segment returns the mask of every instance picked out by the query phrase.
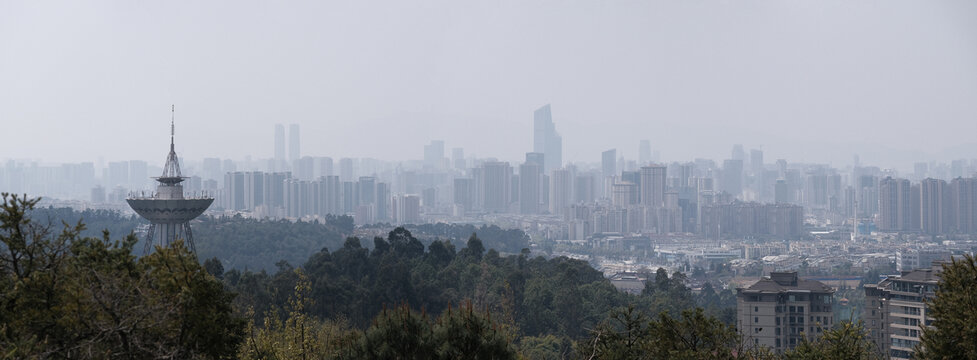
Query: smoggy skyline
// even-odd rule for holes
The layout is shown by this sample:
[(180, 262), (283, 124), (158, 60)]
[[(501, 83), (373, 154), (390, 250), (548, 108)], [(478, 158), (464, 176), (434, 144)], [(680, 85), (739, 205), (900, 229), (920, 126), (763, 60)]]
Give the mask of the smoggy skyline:
[(639, 140), (647, 138), (665, 161), (728, 157), (733, 143), (765, 150), (765, 158), (846, 165), (856, 152), (864, 163), (907, 169), (916, 161), (974, 158), (977, 144), (977, 3), (966, 1), (608, 2), (291, 2), (287, 4), (221, 1), (204, 3), (0, 3), (0, 115), (6, 131), (0, 146), (0, 158), (31, 158), (54, 162), (137, 159), (161, 163), (168, 147), (169, 104), (176, 104), (176, 151), (188, 158), (272, 158), (274, 123), (302, 125), (302, 154), (335, 157), (369, 157), (393, 160), (421, 159), (423, 145), (434, 139), (444, 140), (447, 148), (464, 147), (466, 155), (517, 161), (533, 148), (533, 110), (550, 103), (556, 128), (563, 137), (564, 161), (599, 162), (601, 151), (617, 147), (619, 156), (636, 159)]

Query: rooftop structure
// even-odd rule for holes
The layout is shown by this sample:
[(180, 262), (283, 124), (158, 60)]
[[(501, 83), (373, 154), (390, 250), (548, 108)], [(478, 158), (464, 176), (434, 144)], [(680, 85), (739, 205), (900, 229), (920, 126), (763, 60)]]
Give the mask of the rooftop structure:
[(930, 268), (917, 269), (910, 271), (902, 271), (901, 275), (889, 277), (876, 284), (866, 284), (864, 288), (866, 295), (866, 306), (864, 312), (865, 324), (871, 339), (884, 355), (892, 359), (912, 359), (916, 346), (919, 345), (923, 327), (930, 325), (933, 319), (929, 316), (926, 301), (933, 298), (939, 282), (939, 276), (942, 271), (942, 263), (934, 260)]
[(747, 288), (738, 288), (737, 301), (737, 327), (747, 341), (757, 346), (765, 346), (780, 354), (795, 347), (805, 338), (812, 340), (821, 334), (823, 330), (831, 327), (833, 319), (832, 300), (834, 289), (818, 281), (801, 279), (796, 272), (772, 272), (769, 277), (765, 277)]
[(149, 252), (155, 242), (165, 247), (178, 239), (185, 239), (191, 251), (196, 251), (189, 222), (203, 213), (215, 199), (209, 196), (185, 196), (181, 182), (188, 178), (182, 176), (178, 159), (175, 150), (174, 140), (175, 126), (171, 118), (171, 141), (170, 150), (162, 173), (160, 177), (155, 178), (158, 184), (156, 192), (152, 194), (130, 194), (126, 201), (133, 210), (151, 223), (145, 241), (145, 253)]

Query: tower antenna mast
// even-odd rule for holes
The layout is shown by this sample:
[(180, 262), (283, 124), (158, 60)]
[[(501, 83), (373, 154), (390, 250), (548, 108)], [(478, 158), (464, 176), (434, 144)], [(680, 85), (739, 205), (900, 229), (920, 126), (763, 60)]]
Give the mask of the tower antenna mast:
[(175, 124), (175, 104), (171, 104), (171, 151), (174, 150), (174, 144)]

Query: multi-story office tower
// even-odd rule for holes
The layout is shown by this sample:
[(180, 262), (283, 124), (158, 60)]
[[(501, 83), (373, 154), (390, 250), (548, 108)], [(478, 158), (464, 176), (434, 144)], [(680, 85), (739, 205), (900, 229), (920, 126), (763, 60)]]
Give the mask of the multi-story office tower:
[(937, 179), (928, 178), (921, 181), (921, 202), (920, 207), (921, 225), (921, 229), (925, 234), (936, 235), (946, 233), (949, 227), (948, 214), (950, 208), (948, 198), (949, 193), (945, 181)]
[(495, 161), (484, 163), (481, 170), (479, 184), (480, 196), (479, 196), (482, 207), (486, 212), (502, 213), (507, 212), (511, 195), (511, 184), (512, 170), (508, 162), (500, 162)]
[(797, 346), (806, 338), (813, 341), (826, 329), (831, 329), (833, 320), (832, 303), (833, 288), (817, 281), (800, 279), (796, 272), (773, 272), (768, 276), (748, 287), (737, 289), (737, 327), (748, 344), (770, 348), (777, 353), (782, 353)]
[(422, 189), (421, 197), (421, 201), (422, 209), (425, 209), (425, 212), (430, 211), (434, 211), (437, 207), (437, 189), (432, 187)]
[(548, 104), (534, 111), (534, 144), (533, 151), (537, 153), (541, 153), (545, 154), (546, 162), (544, 165), (544, 172), (547, 174), (553, 170), (562, 167), (562, 138), (556, 130), (552, 118), (551, 109), (549, 104)]
[(442, 161), (445, 156), (444, 141), (438, 140), (432, 140), (429, 144), (424, 146), (424, 166), (433, 169), (440, 169), (441, 167)]
[(923, 327), (932, 323), (932, 318), (928, 316), (926, 301), (933, 298), (939, 281), (939, 274), (942, 270), (940, 263), (935, 263), (929, 268), (903, 271), (901, 276), (891, 276), (876, 284), (866, 284), (864, 288), (865, 292), (864, 323), (871, 339), (886, 358), (897, 359), (911, 359), (920, 340)]
[(883, 231), (905, 231), (912, 230), (911, 189), (910, 182), (905, 179), (895, 179), (888, 177), (881, 180), (879, 186), (879, 229)]
[(525, 214), (535, 214), (539, 213), (539, 207), (541, 202), (540, 195), (541, 184), (540, 183), (540, 177), (542, 169), (538, 164), (527, 162), (520, 165), (519, 172), (519, 195), (520, 213)]
[(300, 152), (300, 128), (298, 124), (290, 124), (289, 129), (289, 159), (289, 163), (293, 163), (301, 157)]
[(741, 196), (743, 187), (742, 188), (743, 168), (743, 160), (731, 159), (724, 161), (722, 173), (722, 190), (737, 198)]
[(645, 166), (651, 163), (652, 159), (651, 158), (652, 154), (651, 150), (650, 141), (648, 140), (641, 140), (639, 144), (639, 166)]
[(283, 124), (275, 124), (274, 141), (274, 159), (277, 164), (282, 164), (286, 162), (286, 141), (285, 128)]
[(666, 183), (667, 167), (660, 165), (653, 165), (640, 168), (640, 202), (643, 206), (659, 208), (664, 206), (664, 196), (666, 189)]
[(966, 234), (973, 234), (977, 233), (977, 178), (961, 178), (959, 177), (952, 180), (950, 184), (951, 211), (952, 217), (950, 220), (952, 229), (954, 232)]
[(616, 149), (610, 149), (602, 152), (602, 168), (602, 176), (606, 178), (617, 175), (616, 153)]
[(455, 178), (453, 184), (453, 192), (454, 196), (453, 200), (454, 204), (462, 208), (462, 211), (468, 211), (473, 209), (474, 201), (473, 180), (466, 178)]
[(571, 205), (574, 193), (573, 189), (574, 181), (574, 172), (566, 168), (561, 168), (553, 171), (551, 178), (551, 184), (550, 209), (550, 213), (556, 215), (562, 215), (566, 212), (567, 207)]

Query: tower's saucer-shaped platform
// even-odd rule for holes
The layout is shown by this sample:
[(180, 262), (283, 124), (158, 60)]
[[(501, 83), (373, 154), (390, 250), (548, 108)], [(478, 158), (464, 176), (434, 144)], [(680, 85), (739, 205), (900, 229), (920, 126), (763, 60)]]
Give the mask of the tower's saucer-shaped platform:
[(137, 214), (153, 223), (164, 224), (170, 224), (185, 223), (201, 215), (211, 205), (214, 200), (213, 198), (168, 199), (150, 198), (131, 198), (126, 201)]

